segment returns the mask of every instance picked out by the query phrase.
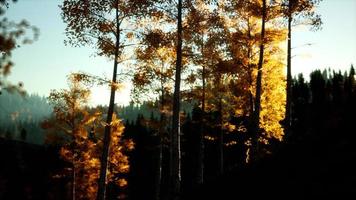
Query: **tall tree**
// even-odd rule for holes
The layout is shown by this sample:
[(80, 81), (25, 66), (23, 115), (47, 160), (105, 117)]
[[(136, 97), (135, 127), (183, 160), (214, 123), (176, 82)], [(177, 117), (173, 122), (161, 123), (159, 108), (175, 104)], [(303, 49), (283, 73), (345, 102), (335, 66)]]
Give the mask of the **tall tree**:
[(264, 60), (264, 51), (265, 33), (265, 29), (267, 10), (266, 0), (262, 0), (262, 5), (261, 10), (260, 8), (262, 18), (261, 19), (261, 26), (260, 45), (259, 58), (257, 72), (255, 100), (255, 106), (254, 104), (255, 109), (253, 114), (252, 117), (252, 147), (253, 151), (251, 152), (252, 154), (252, 160), (255, 160), (257, 156), (258, 152), (258, 143), (260, 124), (261, 99), (262, 79), (262, 69)]
[[(280, 44), (284, 38), (284, 29), (274, 25), (278, 22), (279, 13), (274, 9), (279, 5), (275, 2), (266, 3), (265, 8), (265, 25), (268, 21), (268, 25), (262, 30), (260, 21), (263, 19), (263, 1), (242, 1), (230, 2), (222, 6), (226, 26), (227, 55), (231, 58), (232, 72), (234, 76), (231, 90), (234, 95), (235, 117), (243, 117), (245, 122), (237, 127), (238, 130), (246, 130), (246, 125), (251, 134), (245, 142), (249, 148), (255, 148), (258, 143), (263, 142), (267, 142), (269, 138), (276, 138), (281, 141), (283, 134), (283, 130), (278, 121), (284, 117), (283, 103), (284, 95), (280, 93), (283, 82), (283, 72), (280, 60), (283, 52), (279, 49)], [(257, 123), (256, 119), (256, 114), (260, 115)], [(256, 126), (257, 124), (258, 136), (256, 136)], [(255, 152), (247, 151), (249, 155)], [(253, 137), (255, 141), (251, 143)], [(263, 49), (260, 48), (263, 43)], [(262, 70), (264, 75), (262, 76)]]
[[(103, 124), (105, 124), (100, 111), (93, 111), (88, 108), (88, 104), (90, 92), (89, 88), (83, 84), (83, 76), (76, 74), (71, 74), (68, 79), (69, 81), (69, 90), (52, 91), (48, 99), (53, 106), (54, 118), (45, 121), (42, 126), (47, 129), (48, 142), (55, 142), (61, 144), (60, 156), (66, 161), (72, 164), (71, 172), (72, 178), (72, 195), (73, 199), (95, 199), (97, 194), (98, 186), (97, 180), (99, 177), (101, 150), (103, 146), (102, 134)], [(114, 116), (112, 123), (111, 135), (112, 139), (110, 146), (114, 147), (109, 156), (109, 163), (110, 167), (109, 171), (108, 182), (112, 182), (120, 187), (126, 186), (127, 181), (122, 178), (122, 174), (127, 173), (129, 168), (128, 157), (123, 153), (133, 147), (132, 142), (123, 140), (122, 138), (123, 128), (121, 121)]]
[[(195, 65), (194, 72), (187, 79), (188, 84), (196, 84), (191, 96), (195, 97), (200, 102), (202, 114), (200, 124), (198, 156), (198, 168), (196, 180), (195, 180), (197, 184), (202, 184), (204, 179), (204, 145), (205, 119), (205, 115), (208, 109), (206, 105), (207, 103), (208, 92), (207, 83), (210, 75), (214, 67), (221, 58), (222, 51), (220, 46), (223, 42), (224, 39), (223, 34), (223, 28), (222, 21), (218, 15), (217, 9), (212, 9), (206, 0), (198, 0), (190, 4), (187, 10), (187, 14), (186, 21), (187, 27), (184, 32), (184, 36), (187, 44), (190, 50), (189, 58), (192, 64)], [(198, 79), (199, 83), (196, 83)]]
[(316, 30), (320, 28), (322, 23), (321, 20), (320, 15), (316, 15), (315, 8), (322, 0), (284, 0), (281, 4), (283, 14), (285, 18), (287, 18), (288, 29), (287, 46), (287, 79), (286, 92), (287, 96), (286, 101), (285, 119), (284, 122), (285, 128), (285, 132), (288, 134), (292, 124), (292, 93), (292, 71), (291, 62), (292, 54), (291, 56), (292, 46), (292, 28), (293, 20), (295, 24), (305, 23), (303, 24), (311, 25), (312, 28)]
[(174, 47), (174, 43), (170, 42), (170, 36), (158, 30), (150, 32), (144, 38), (144, 45), (136, 49), (137, 66), (134, 72), (133, 81), (134, 87), (133, 92), (134, 98), (142, 103), (142, 99), (147, 100), (143, 95), (147, 95), (149, 99), (158, 99), (158, 101), (153, 103), (158, 106), (154, 108), (159, 109), (160, 115), (159, 124), (152, 119), (150, 125), (156, 132), (159, 139), (158, 152), (155, 193), (156, 199), (160, 199), (160, 191), (162, 180), (163, 150), (164, 141), (166, 141), (166, 132), (168, 128), (167, 125), (171, 116), (171, 112), (172, 108), (171, 103), (172, 92), (174, 81), (174, 67), (176, 55)]
[[(118, 64), (126, 60), (123, 57), (124, 50), (129, 44), (126, 43), (132, 34), (132, 28), (136, 19), (147, 7), (149, 1), (136, 0), (138, 1), (122, 1), (116, 0), (104, 1), (72, 0), (65, 0), (61, 6), (62, 12), (62, 18), (67, 25), (66, 34), (68, 38), (67, 42), (72, 45), (76, 46), (87, 45), (93, 45), (96, 47), (98, 55), (106, 56), (113, 59), (114, 62), (112, 78), (110, 86), (111, 87), (110, 98), (104, 134), (104, 146), (102, 154), (98, 193), (97, 194), (97, 199), (101, 200), (105, 199), (106, 183), (108, 160), (108, 156), (110, 153), (110, 142), (111, 124), (113, 117), (115, 101), (115, 93), (118, 88), (117, 76), (118, 70)], [(130, 25), (131, 27), (127, 28), (124, 27)], [(126, 36), (122, 36), (126, 33)]]
[(179, 199), (180, 188), (181, 180), (181, 161), (180, 138), (180, 93), (181, 81), (182, 59), (182, 48), (183, 38), (182, 15), (182, 0), (178, 0), (177, 11), (178, 12), (177, 19), (177, 44), (176, 48), (177, 48), (176, 52), (177, 54), (176, 58), (175, 81), (173, 99), (172, 127), (172, 147), (173, 145), (172, 154), (172, 183), (173, 195), (174, 199)]

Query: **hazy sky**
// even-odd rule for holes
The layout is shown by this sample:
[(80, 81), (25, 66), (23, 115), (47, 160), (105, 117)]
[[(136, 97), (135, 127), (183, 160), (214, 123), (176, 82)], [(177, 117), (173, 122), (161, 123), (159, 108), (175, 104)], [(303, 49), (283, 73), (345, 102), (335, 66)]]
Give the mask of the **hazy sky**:
[[(17, 21), (25, 19), (40, 29), (40, 35), (39, 40), (32, 44), (24, 46), (14, 51), (13, 58), (15, 65), (9, 79), (14, 82), (22, 81), (25, 85), (25, 89), (30, 93), (37, 93), (41, 95), (48, 96), (51, 89), (58, 89), (66, 87), (66, 76), (71, 72), (83, 71), (97, 75), (104, 75), (111, 78), (112, 63), (104, 58), (94, 56), (94, 51), (89, 48), (76, 48), (65, 46), (63, 42), (65, 38), (64, 32), (65, 26), (60, 17), (60, 10), (58, 6), (63, 1), (59, 0), (20, 0), (18, 3), (11, 5), (6, 15), (10, 19)], [(312, 32), (307, 28), (299, 27), (295, 27), (292, 37), (292, 46), (297, 47), (293, 51), (292, 67), (294, 74), (303, 73), (307, 75), (313, 70), (319, 68), (330, 68), (334, 69), (349, 70), (351, 63), (356, 64), (356, 0), (324, 0), (317, 10), (322, 15), (323, 27), (322, 31)], [(93, 104), (107, 104), (109, 100), (109, 92), (108, 88), (93, 88)], [(117, 104), (127, 104), (129, 101), (129, 95), (130, 87), (128, 83), (125, 90), (117, 95)], [(307, 43), (312, 43), (312, 46), (302, 46)]]

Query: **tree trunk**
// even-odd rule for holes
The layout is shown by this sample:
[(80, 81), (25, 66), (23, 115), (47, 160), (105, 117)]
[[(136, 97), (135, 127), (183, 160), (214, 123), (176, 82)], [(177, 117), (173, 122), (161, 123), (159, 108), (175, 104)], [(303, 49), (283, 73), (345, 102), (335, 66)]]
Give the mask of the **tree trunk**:
[(292, 111), (291, 106), (292, 90), (291, 86), (292, 86), (291, 64), (291, 25), (292, 21), (291, 8), (291, 0), (289, 0), (288, 9), (289, 9), (288, 18), (288, 35), (287, 54), (287, 76), (286, 95), (286, 99), (285, 118), (285, 135), (287, 136), (290, 130), (291, 124), (291, 119)]
[(178, 0), (178, 13), (177, 34), (178, 38), (177, 39), (177, 54), (176, 67), (175, 82), (173, 102), (172, 130), (172, 170), (172, 181), (173, 199), (179, 199), (180, 190), (181, 174), (181, 162), (180, 139), (180, 93), (181, 74), (182, 62), (182, 0)]
[[(100, 178), (99, 176), (98, 187), (97, 200), (104, 200), (106, 195), (106, 184), (108, 164), (108, 159), (110, 151), (111, 132), (111, 128), (110, 124), (111, 124), (114, 111), (115, 99), (115, 95), (116, 89), (115, 85), (117, 82), (117, 73), (118, 61), (120, 38), (120, 26), (118, 16), (119, 14), (118, 7), (116, 9), (116, 41), (115, 50), (114, 65), (113, 72), (111, 89), (109, 106), (108, 111), (104, 133), (103, 144), (103, 150), (101, 159)], [(117, 5), (115, 6), (118, 6), (119, 1), (117, 0)]]
[[(198, 157), (198, 165), (197, 184), (200, 185), (198, 184), (203, 184), (204, 180), (204, 151), (205, 147), (204, 142), (205, 120), (205, 99), (206, 81), (205, 83), (206, 75), (205, 64), (203, 64), (202, 69), (202, 98), (201, 102), (202, 106), (201, 105), (202, 112), (200, 128), (199, 142)], [(203, 51), (203, 46), (202, 48), (202, 53)]]
[(161, 131), (159, 134), (159, 139), (158, 154), (157, 165), (156, 180), (155, 195), (155, 199), (158, 200), (160, 199), (162, 176), (162, 166), (163, 152), (163, 147), (162, 140), (163, 134)]
[[(250, 65), (252, 50), (250, 44), (248, 46), (248, 50), (247, 54), (248, 60), (247, 66), (248, 70), (249, 86), (251, 87), (253, 85), (253, 81), (252, 70)], [(249, 116), (252, 116), (254, 111), (254, 103), (253, 94), (251, 90), (249, 90), (249, 102), (250, 106), (249, 111)], [(249, 40), (252, 40), (251, 31), (250, 22), (248, 19), (248, 36)]]
[(72, 180), (73, 178), (72, 182), (73, 180), (72, 185), (72, 200), (75, 200), (76, 198), (76, 174), (75, 169), (76, 171), (74, 161), (73, 163), (73, 176)]
[(257, 158), (259, 150), (259, 141), (258, 143), (259, 135), (259, 128), (260, 114), (261, 104), (262, 78), (262, 74), (264, 58), (264, 48), (265, 32), (266, 10), (266, 0), (263, 0), (262, 15), (262, 23), (260, 43), (260, 52), (259, 57), (258, 70), (256, 84), (255, 110), (253, 115), (252, 134), (252, 147), (251, 158), (254, 162)]
[[(158, 134), (159, 139), (158, 150), (157, 169), (156, 176), (155, 198), (157, 200), (161, 199), (160, 198), (161, 189), (162, 179), (162, 172), (163, 152), (163, 139), (165, 130), (165, 126), (166, 118), (164, 113), (161, 113), (160, 120), (160, 129)], [(162, 84), (161, 90), (162, 94), (161, 95), (161, 110), (164, 109), (165, 102), (164, 98), (165, 92), (164, 94), (164, 89), (162, 81), (161, 82), (161, 86)]]
[[(218, 106), (219, 122), (219, 142), (218, 146), (219, 164), (219, 175), (222, 175), (224, 172), (224, 146), (223, 123), (223, 119), (222, 99), (221, 94), (220, 94)], [(219, 79), (219, 83), (221, 82)], [(221, 84), (218, 85), (221, 86)]]

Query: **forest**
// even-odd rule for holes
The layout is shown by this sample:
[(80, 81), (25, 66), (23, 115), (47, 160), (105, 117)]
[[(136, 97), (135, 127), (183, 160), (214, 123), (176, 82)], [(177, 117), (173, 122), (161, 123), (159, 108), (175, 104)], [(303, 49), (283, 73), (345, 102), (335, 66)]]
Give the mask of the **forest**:
[[(341, 199), (355, 195), (356, 174), (355, 170), (356, 149), (352, 146), (355, 139), (353, 123), (356, 110), (356, 72), (352, 64), (344, 71), (329, 68), (312, 70), (309, 74), (295, 74), (292, 60), (295, 56), (293, 44), (293, 33), (300, 25), (315, 33), (323, 29), (323, 17), (316, 11), (322, 0), (63, 0), (59, 1), (60, 18), (65, 25), (63, 42), (69, 48), (86, 48), (94, 50), (96, 56), (110, 60), (111, 78), (82, 71), (70, 72), (66, 77), (67, 81), (62, 88), (54, 88), (45, 96), (29, 93), (24, 82), (15, 83), (9, 80), (16, 68), (17, 60), (13, 58), (17, 49), (34, 45), (41, 36), (40, 29), (29, 21), (13, 21), (7, 17), (7, 13), (14, 4), (21, 4), (22, 0), (0, 0), (0, 160), (0, 199), (103, 199), (161, 200), (274, 198), (289, 199), (327, 198), (333, 195)], [(107, 105), (92, 104), (94, 87), (108, 88)], [(126, 105), (117, 105), (126, 83), (131, 85), (130, 103)], [(29, 66), (28, 72), (37, 68)]]

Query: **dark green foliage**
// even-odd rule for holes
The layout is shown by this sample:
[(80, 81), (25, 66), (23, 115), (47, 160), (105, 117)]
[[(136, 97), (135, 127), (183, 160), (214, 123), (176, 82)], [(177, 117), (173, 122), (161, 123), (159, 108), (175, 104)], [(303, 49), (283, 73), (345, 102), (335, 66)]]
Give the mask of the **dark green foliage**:
[(0, 97), (0, 137), (10, 137), (17, 140), (23, 140), (22, 134), (25, 130), (26, 134), (26, 141), (32, 143), (39, 144), (43, 144), (44, 140), (43, 130), (41, 129), (40, 124), (43, 120), (51, 115), (52, 109), (45, 98), (37, 95), (29, 95), (23, 96), (17, 93), (8, 93), (7, 91), (3, 91), (3, 93)]

